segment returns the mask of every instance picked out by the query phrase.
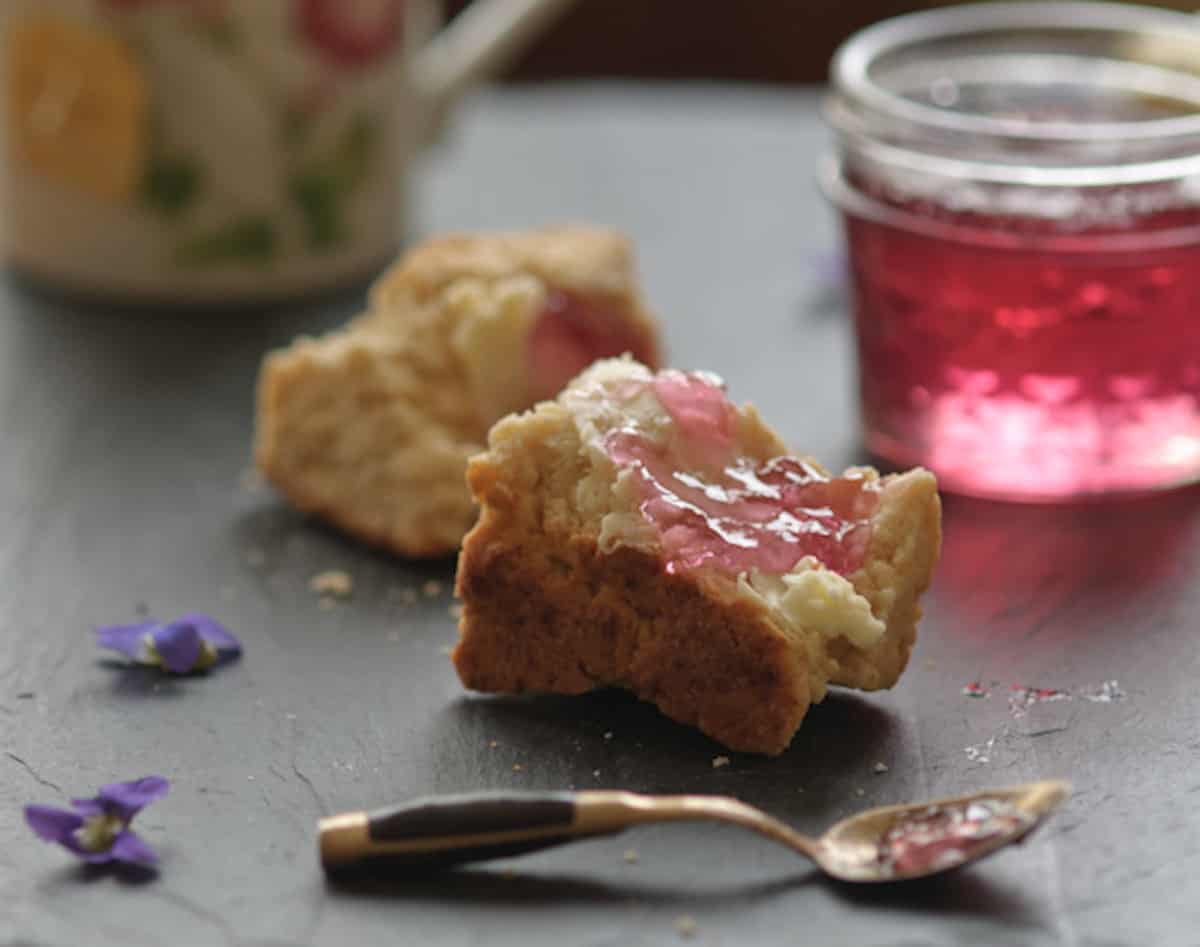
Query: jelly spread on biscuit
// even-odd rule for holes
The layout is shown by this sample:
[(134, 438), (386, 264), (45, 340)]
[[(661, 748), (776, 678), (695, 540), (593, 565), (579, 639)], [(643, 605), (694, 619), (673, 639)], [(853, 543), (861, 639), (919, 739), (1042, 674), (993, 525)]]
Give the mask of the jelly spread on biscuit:
[(603, 301), (586, 298), (576, 293), (553, 289), (548, 295), (544, 306), (535, 323), (529, 338), (528, 363), (532, 394), (538, 401), (553, 398), (577, 375), (598, 359), (630, 353), (641, 362), (653, 363), (654, 354), (644, 335), (630, 326), (626, 318), (608, 309)]
[(649, 387), (672, 419), (673, 429), (668, 437), (653, 437), (634, 420), (608, 432), (603, 444), (615, 464), (636, 471), (642, 496), (641, 513), (658, 527), (669, 573), (710, 565), (735, 574), (753, 570), (772, 575), (790, 572), (803, 557), (813, 556), (827, 568), (845, 576), (862, 566), (870, 533), (869, 519), (879, 504), (877, 481), (852, 477), (830, 478), (802, 460), (784, 456), (762, 461), (738, 454), (736, 411), (716, 379), (705, 374), (666, 371), (637, 386), (638, 393)]

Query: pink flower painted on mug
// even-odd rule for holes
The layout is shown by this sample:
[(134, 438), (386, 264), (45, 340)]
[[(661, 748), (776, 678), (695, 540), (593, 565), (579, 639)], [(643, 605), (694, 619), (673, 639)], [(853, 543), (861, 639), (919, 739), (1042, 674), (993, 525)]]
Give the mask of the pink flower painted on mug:
[(297, 25), (302, 35), (329, 60), (338, 65), (349, 68), (366, 66), (386, 56), (401, 40), (404, 14), (404, 0), (297, 0), (296, 9)]

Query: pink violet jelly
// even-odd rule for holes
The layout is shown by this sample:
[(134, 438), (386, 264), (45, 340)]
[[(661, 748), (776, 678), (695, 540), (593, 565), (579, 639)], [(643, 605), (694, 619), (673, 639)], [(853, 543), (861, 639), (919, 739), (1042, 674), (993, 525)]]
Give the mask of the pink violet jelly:
[(646, 334), (610, 309), (610, 304), (567, 291), (552, 290), (530, 336), (528, 348), (528, 372), (534, 397), (538, 400), (552, 399), (575, 377), (596, 360), (628, 354), (653, 368), (657, 359), (652, 344)]
[(873, 25), (852, 37), (835, 56), (827, 114), (837, 134), (836, 156), (824, 167), (825, 190), (843, 213), (853, 281), (863, 427), (867, 448), (897, 465), (930, 467), (945, 490), (1013, 500), (1057, 500), (1164, 489), (1200, 480), (1200, 102), (1200, 86), (1188, 64), (1200, 54), (1200, 19), (1180, 12), (1106, 3), (976, 3), (911, 15)]
[(1033, 818), (1013, 805), (1002, 800), (987, 799), (973, 801), (965, 805), (931, 805), (924, 813), (897, 823), (884, 834), (880, 842), (879, 863), (892, 874), (903, 875), (946, 869), (965, 862), (978, 848), (1033, 824)]
[[(737, 414), (718, 383), (709, 376), (669, 371), (658, 374), (649, 385), (674, 422), (676, 436), (669, 445), (655, 442), (631, 425), (608, 432), (605, 449), (616, 464), (637, 470), (642, 494), (641, 513), (659, 529), (668, 573), (675, 574), (707, 565), (733, 575), (755, 570), (772, 576), (787, 573), (804, 557), (813, 556), (827, 568), (844, 576), (855, 572), (864, 562), (870, 535), (869, 521), (879, 502), (877, 482), (853, 477), (830, 478), (800, 459), (784, 456), (762, 461), (738, 454), (736, 436)], [(627, 399), (645, 388), (638, 386), (621, 391)]]

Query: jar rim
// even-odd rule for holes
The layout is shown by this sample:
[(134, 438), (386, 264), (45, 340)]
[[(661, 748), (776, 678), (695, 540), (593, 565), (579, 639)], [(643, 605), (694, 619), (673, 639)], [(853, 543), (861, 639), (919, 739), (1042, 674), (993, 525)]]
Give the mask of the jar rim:
[(988, 33), (1057, 30), (1067, 33), (1110, 33), (1134, 40), (1155, 38), (1177, 45), (1182, 37), (1194, 42), (1200, 52), (1200, 15), (1120, 3), (1055, 0), (1051, 2), (1016, 2), (978, 3), (941, 10), (917, 12), (889, 19), (865, 28), (846, 40), (834, 55), (830, 72), (835, 91), (851, 106), (910, 124), (915, 129), (1030, 143), (1087, 144), (1120, 141), (1169, 144), (1179, 140), (1200, 137), (1200, 113), (1134, 121), (1034, 121), (1030, 119), (966, 114), (911, 100), (884, 87), (872, 79), (871, 69), (883, 56), (926, 41), (963, 39)]
[(844, 139), (852, 143), (856, 155), (888, 168), (917, 175), (935, 176), (947, 184), (970, 182), (1016, 185), (1030, 188), (1083, 190), (1161, 184), (1194, 180), (1200, 183), (1200, 152), (1133, 163), (1078, 163), (1050, 166), (1033, 163), (1011, 164), (947, 154), (936, 154), (904, 147), (893, 142), (872, 138), (860, 122), (851, 117), (836, 96), (826, 96), (821, 103), (821, 111), (827, 123), (840, 132)]
[(936, 240), (986, 247), (990, 250), (1028, 252), (1046, 249), (1058, 254), (1081, 255), (1117, 254), (1125, 258), (1200, 245), (1200, 225), (1183, 225), (1150, 232), (1121, 233), (1117, 232), (1065, 234), (1029, 233), (1018, 234), (967, 223), (924, 216), (903, 207), (887, 203), (865, 193), (848, 180), (842, 163), (835, 154), (826, 154), (820, 162), (817, 171), (817, 184), (826, 200), (848, 217), (855, 217)]

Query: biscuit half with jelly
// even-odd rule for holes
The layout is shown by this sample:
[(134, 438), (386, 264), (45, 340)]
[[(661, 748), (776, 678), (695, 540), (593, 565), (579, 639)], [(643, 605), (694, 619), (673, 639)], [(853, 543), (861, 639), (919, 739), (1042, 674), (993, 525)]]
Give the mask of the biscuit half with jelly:
[(556, 395), (569, 380), (598, 358), (629, 353), (653, 363), (658, 357), (657, 326), (641, 300), (629, 242), (614, 232), (584, 226), (523, 232), (445, 236), (426, 242), (403, 257), (372, 287), (369, 312), (342, 329), (317, 338), (303, 338), (265, 358), (258, 384), (256, 459), (261, 472), (300, 509), (321, 516), (365, 540), (411, 557), (454, 553), (478, 513), (463, 478), (469, 456), (483, 449), (489, 427), (500, 417)]
[(624, 688), (735, 750), (777, 755), (787, 747), (811, 704), (823, 698), (830, 683), (870, 690), (893, 686), (906, 666), (915, 638), (920, 596), (928, 586), (940, 549), (940, 504), (934, 476), (922, 469), (884, 477), (864, 466), (833, 477), (812, 460), (793, 455), (750, 406), (735, 407), (718, 378), (706, 373), (658, 372), (627, 358), (598, 361), (552, 401), (503, 419), (490, 431), (488, 450), (469, 461), (468, 480), (482, 512), (461, 551), (456, 589), (464, 604), (453, 662), (465, 687), (484, 692), (547, 692), (575, 694), (606, 687)]

